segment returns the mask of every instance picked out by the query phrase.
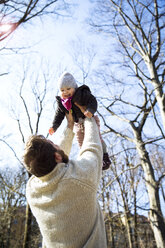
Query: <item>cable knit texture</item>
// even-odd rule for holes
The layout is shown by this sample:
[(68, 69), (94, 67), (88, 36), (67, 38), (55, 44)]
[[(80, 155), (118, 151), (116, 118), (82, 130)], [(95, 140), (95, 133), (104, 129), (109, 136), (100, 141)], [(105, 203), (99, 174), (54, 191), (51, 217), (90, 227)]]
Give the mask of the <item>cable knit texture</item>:
[[(35, 217), (39, 225), (43, 238), (43, 248), (107, 248), (106, 241), (105, 227), (102, 213), (97, 198), (97, 190), (101, 176), (102, 166), (102, 159), (103, 155), (98, 128), (93, 118), (90, 119), (86, 118), (84, 123), (85, 127), (85, 134), (84, 141), (77, 160), (70, 160), (67, 164), (59, 163), (53, 171), (47, 175), (39, 178), (32, 176), (27, 183), (26, 194), (28, 202)], [(74, 135), (71, 129), (67, 128), (64, 133), (59, 144), (66, 154), (70, 153), (72, 142)]]

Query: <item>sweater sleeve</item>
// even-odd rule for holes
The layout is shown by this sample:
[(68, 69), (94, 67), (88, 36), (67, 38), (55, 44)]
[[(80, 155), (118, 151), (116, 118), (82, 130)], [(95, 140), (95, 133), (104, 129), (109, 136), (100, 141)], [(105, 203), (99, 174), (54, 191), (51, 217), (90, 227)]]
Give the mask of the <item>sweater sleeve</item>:
[(47, 248), (44, 243), (44, 240), (42, 240), (42, 248)]
[(73, 131), (69, 128), (66, 128), (63, 133), (58, 144), (60, 147), (65, 153), (66, 154), (69, 156), (71, 149), (74, 136), (74, 135)]
[(83, 144), (80, 151), (79, 156), (77, 160), (78, 170), (78, 175), (82, 180), (84, 177), (84, 180), (95, 187), (97, 187), (99, 183), (101, 177), (102, 169), (102, 160), (103, 154), (101, 142), (99, 134), (99, 130), (94, 118), (90, 118), (92, 119), (86, 118), (84, 122), (85, 130), (85, 134)]

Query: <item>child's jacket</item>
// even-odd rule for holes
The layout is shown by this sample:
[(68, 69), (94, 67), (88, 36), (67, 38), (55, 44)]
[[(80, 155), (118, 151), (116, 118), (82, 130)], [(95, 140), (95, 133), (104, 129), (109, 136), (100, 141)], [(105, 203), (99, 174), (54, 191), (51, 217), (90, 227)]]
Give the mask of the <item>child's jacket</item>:
[[(89, 111), (93, 114), (96, 112), (97, 108), (97, 102), (96, 98), (92, 95), (90, 90), (88, 86), (84, 85), (83, 85), (79, 87), (78, 87), (75, 92), (73, 96), (71, 101), (72, 103), (72, 111), (74, 122), (78, 122), (79, 118), (83, 118), (84, 120), (85, 116), (84, 115), (78, 107), (74, 104), (75, 102), (82, 106), (86, 106), (87, 108), (85, 109)], [(61, 102), (61, 98), (58, 96), (56, 96), (57, 104), (57, 108), (55, 114), (52, 127), (53, 127), (54, 131), (56, 131), (61, 124), (64, 118), (66, 113), (68, 113), (68, 111), (63, 105)]]

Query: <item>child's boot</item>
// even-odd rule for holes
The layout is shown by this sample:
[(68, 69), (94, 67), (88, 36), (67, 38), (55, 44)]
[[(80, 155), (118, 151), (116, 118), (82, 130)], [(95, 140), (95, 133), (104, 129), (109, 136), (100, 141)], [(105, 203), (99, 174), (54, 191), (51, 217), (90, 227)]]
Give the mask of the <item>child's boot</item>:
[(111, 165), (111, 161), (110, 161), (108, 153), (107, 152), (103, 154), (103, 163), (102, 170), (106, 170), (109, 169), (110, 165)]

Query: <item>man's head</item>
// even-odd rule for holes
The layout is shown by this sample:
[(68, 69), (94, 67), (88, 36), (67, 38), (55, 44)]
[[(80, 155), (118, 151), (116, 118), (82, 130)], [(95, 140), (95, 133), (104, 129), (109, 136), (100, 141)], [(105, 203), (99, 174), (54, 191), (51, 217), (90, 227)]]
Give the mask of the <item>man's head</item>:
[(28, 172), (38, 177), (44, 176), (52, 171), (58, 163), (62, 162), (67, 163), (68, 161), (68, 156), (61, 150), (59, 146), (55, 145), (52, 141), (46, 139), (44, 136), (40, 135), (34, 135), (29, 138), (29, 139), (26, 144), (24, 156), (23, 157), (25, 166)]

